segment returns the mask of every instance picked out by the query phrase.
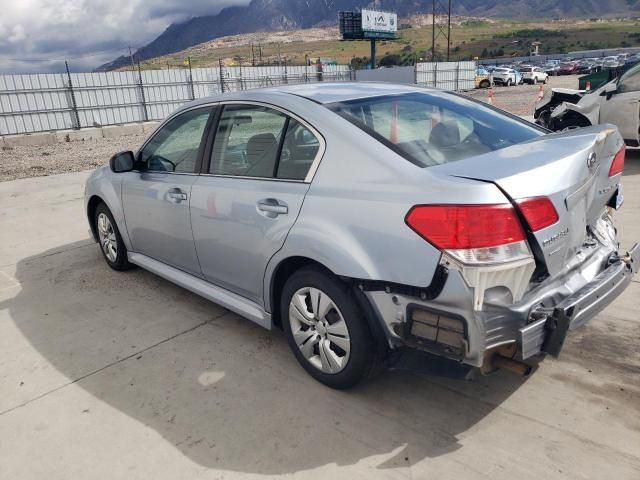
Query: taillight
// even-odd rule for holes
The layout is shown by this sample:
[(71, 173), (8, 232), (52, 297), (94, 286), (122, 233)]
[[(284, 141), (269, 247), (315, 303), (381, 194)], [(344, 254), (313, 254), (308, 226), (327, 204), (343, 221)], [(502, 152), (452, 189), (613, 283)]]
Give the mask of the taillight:
[(619, 174), (623, 172), (624, 168), (625, 159), (626, 145), (623, 145), (622, 147), (615, 156), (610, 167), (608, 177), (612, 177)]
[(517, 205), (532, 231), (534, 232), (555, 224), (559, 218), (556, 210), (550, 199), (546, 197), (530, 197), (532, 198), (527, 198), (516, 200)]
[(518, 302), (523, 296), (535, 267), (535, 263), (527, 242), (517, 213), (511, 204), (493, 204), (489, 205), (421, 205), (413, 207), (405, 217), (406, 224), (424, 239), (443, 252), (441, 262), (454, 268), (461, 263), (463, 268), (458, 268), (467, 285), (473, 289), (473, 304), (475, 310), (482, 310), (487, 290), (499, 286), (505, 287), (511, 292), (512, 302)]
[(405, 221), (415, 232), (440, 250), (451, 250), (481, 248), (498, 246), (518, 242), (524, 240), (525, 236), (515, 211), (510, 204), (495, 204), (493, 205), (425, 205), (413, 207), (407, 215)]
[(412, 207), (405, 219), (407, 225), (423, 238), (437, 248), (465, 264), (491, 264), (507, 262), (529, 258), (531, 254), (522, 227), (515, 211), (510, 204), (494, 204), (492, 205), (427, 205)]

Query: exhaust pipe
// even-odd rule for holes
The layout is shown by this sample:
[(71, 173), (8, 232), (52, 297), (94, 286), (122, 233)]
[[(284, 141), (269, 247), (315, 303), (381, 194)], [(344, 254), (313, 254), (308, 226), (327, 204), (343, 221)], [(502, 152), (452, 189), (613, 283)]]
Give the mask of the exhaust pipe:
[(525, 363), (503, 356), (499, 354), (495, 354), (492, 359), (492, 364), (494, 368), (498, 368), (510, 371), (522, 377), (526, 377), (530, 375), (533, 370), (533, 367)]

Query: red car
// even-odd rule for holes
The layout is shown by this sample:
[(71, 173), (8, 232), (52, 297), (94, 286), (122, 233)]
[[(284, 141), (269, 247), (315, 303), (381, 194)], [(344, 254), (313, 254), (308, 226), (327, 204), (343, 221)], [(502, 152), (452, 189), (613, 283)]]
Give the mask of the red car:
[(559, 68), (558, 73), (560, 75), (568, 75), (577, 74), (579, 69), (578, 65), (575, 63), (562, 63)]

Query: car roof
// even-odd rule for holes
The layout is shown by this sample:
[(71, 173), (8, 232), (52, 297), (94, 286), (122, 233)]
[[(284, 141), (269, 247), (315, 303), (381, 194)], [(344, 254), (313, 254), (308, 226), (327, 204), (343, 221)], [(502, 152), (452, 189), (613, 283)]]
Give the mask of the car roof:
[(261, 90), (265, 92), (274, 92), (294, 95), (306, 98), (315, 102), (325, 104), (378, 96), (403, 94), (417, 92), (423, 92), (426, 90), (435, 91), (431, 88), (389, 83), (375, 82), (341, 82), (329, 83), (318, 82), (312, 83), (291, 85), (274, 87), (271, 87)]
[(441, 90), (428, 87), (376, 82), (317, 82), (313, 83), (290, 85), (283, 85), (265, 88), (252, 89), (223, 93), (197, 99), (184, 105), (181, 110), (208, 103), (223, 101), (253, 101), (260, 100), (259, 96), (262, 94), (266, 97), (289, 95), (305, 98), (319, 104), (326, 104), (386, 95), (396, 95), (419, 92), (440, 92)]

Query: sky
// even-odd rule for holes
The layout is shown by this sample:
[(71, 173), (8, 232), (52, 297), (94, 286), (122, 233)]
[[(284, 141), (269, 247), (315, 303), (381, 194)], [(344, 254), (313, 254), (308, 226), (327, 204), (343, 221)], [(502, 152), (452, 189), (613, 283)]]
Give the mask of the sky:
[(226, 6), (248, 4), (250, 0), (0, 0), (0, 73), (44, 73), (64, 71), (64, 59), (68, 60), (72, 71), (88, 71), (123, 54), (128, 54), (128, 46), (134, 48), (143, 46), (154, 39), (172, 23), (183, 21), (194, 16), (217, 13)]

